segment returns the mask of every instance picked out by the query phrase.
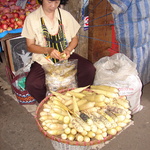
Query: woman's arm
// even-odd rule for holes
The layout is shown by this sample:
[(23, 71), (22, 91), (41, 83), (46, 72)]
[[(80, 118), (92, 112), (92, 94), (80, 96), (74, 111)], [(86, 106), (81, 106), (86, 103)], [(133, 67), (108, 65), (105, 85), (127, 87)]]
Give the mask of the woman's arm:
[(29, 51), (33, 53), (44, 54), (48, 54), (53, 58), (60, 59), (60, 54), (56, 49), (49, 47), (41, 47), (40, 45), (36, 45), (35, 42), (35, 40), (33, 39), (26, 39), (27, 47), (28, 51)]
[(65, 59), (68, 59), (69, 58), (72, 51), (77, 45), (78, 43), (78, 37), (76, 36), (73, 38), (72, 39), (68, 46), (64, 51), (63, 53), (65, 53), (67, 55)]

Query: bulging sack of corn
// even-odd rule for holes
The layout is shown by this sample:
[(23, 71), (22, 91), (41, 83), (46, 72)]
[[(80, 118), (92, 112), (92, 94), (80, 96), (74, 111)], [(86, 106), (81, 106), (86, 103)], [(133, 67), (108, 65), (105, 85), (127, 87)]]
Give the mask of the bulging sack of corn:
[(94, 85), (107, 85), (118, 88), (119, 90), (119, 95), (123, 96), (123, 95), (127, 96), (128, 101), (129, 100), (131, 109), (133, 114), (140, 111), (143, 107), (144, 106), (140, 105), (141, 93), (142, 84), (137, 72), (136, 68), (136, 64), (123, 54), (119, 53), (117, 53), (110, 57), (108, 56), (102, 58), (96, 62), (95, 63), (94, 65), (96, 69), (96, 73), (94, 81)]
[(49, 92), (51, 91), (55, 91), (68, 88), (76, 88), (77, 86), (77, 81), (76, 77), (77, 71), (77, 65), (78, 61), (77, 59), (73, 59), (71, 60), (67, 60), (58, 62), (54, 64), (45, 64), (42, 66), (45, 71), (46, 82), (47, 88)]

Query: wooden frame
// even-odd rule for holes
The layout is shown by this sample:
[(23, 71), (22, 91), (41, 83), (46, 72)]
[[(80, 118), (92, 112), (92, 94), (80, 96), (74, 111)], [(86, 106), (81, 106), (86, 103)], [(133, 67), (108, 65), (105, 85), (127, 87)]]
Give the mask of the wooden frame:
[(8, 57), (10, 65), (11, 70), (14, 72), (15, 72), (24, 67), (30, 62), (32, 53), (28, 52), (26, 44), (26, 42), (25, 38), (20, 36), (20, 37), (13, 38), (8, 40), (6, 40), (6, 42), (8, 53)]

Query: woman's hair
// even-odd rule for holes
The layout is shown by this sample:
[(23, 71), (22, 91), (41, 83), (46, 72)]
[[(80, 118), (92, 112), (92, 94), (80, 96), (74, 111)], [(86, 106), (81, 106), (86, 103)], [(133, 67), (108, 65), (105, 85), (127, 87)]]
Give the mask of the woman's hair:
[[(66, 5), (68, 1), (69, 0), (60, 0), (60, 4)], [(38, 0), (38, 2), (41, 6), (43, 1), (43, 0)], [(52, 0), (50, 1), (54, 1), (56, 0)]]

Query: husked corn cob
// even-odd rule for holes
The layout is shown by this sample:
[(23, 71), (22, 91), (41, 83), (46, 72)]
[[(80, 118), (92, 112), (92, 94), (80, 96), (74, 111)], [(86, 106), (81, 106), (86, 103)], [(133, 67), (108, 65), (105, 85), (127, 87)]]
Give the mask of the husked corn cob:
[(94, 138), (98, 140), (103, 140), (105, 138), (101, 135), (103, 134), (97, 134)]
[(52, 119), (52, 117), (47, 115), (46, 116), (42, 116), (38, 119), (41, 121), (44, 121), (50, 119)]
[(67, 134), (63, 133), (62, 132), (61, 137), (62, 139), (66, 140), (67, 138)]
[(101, 134), (102, 132), (102, 130), (98, 128), (97, 130), (97, 134)]
[(46, 132), (49, 128), (47, 126), (43, 126), (43, 128)]
[(87, 114), (85, 115), (89, 115), (87, 116), (91, 119), (89, 120), (92, 120), (93, 123), (91, 124), (94, 124), (99, 128), (101, 129), (105, 127), (104, 123), (96, 116), (91, 113), (88, 113), (87, 111), (83, 113)]
[(47, 112), (51, 112), (51, 109), (47, 108), (43, 108), (43, 111), (49, 113)]
[(80, 124), (76, 119), (77, 118), (72, 117), (71, 123), (72, 123), (73, 128), (75, 128), (78, 132), (82, 133), (84, 130), (82, 126)]
[(83, 134), (81, 135), (86, 136), (88, 132), (84, 130), (83, 131), (83, 132), (79, 134)]
[(107, 137), (108, 133), (107, 135), (107, 132), (103, 132), (102, 134), (103, 138)]
[(104, 95), (104, 96), (112, 98), (118, 98), (119, 97), (118, 93), (115, 93), (102, 90), (94, 89), (92, 89), (92, 91), (98, 94)]
[(118, 126), (115, 128), (117, 131), (118, 132), (122, 130), (122, 127)]
[(71, 130), (68, 126), (66, 129), (64, 129), (65, 134), (70, 134)]
[(118, 122), (117, 124), (119, 125), (117, 126), (124, 127), (128, 124), (124, 122)]
[(43, 103), (43, 108), (53, 109), (51, 108), (53, 107), (45, 103), (44, 105)]
[(88, 102), (84, 104), (80, 106), (79, 105), (79, 109), (80, 111), (85, 110), (91, 108), (93, 108), (95, 104), (95, 102)]
[(92, 124), (94, 125), (91, 125), (91, 131), (95, 133), (97, 133), (98, 128), (96, 124)]
[(71, 98), (70, 100), (68, 100), (64, 102), (65, 106), (67, 106), (72, 105), (73, 101)]
[(77, 122), (79, 122), (79, 123), (83, 128), (84, 130), (89, 131), (91, 130), (91, 127), (85, 122), (80, 118), (78, 117), (76, 117)]
[(88, 102), (87, 101), (86, 99), (82, 99), (78, 101), (77, 100), (77, 105), (80, 106)]
[(89, 131), (87, 135), (88, 137), (92, 138), (96, 136), (96, 133), (92, 132), (93, 131)]
[(127, 123), (131, 122), (131, 119), (126, 119), (122, 122)]
[(54, 106), (52, 109), (53, 111), (57, 113), (65, 116), (68, 115), (67, 112), (63, 109), (59, 107)]
[(40, 114), (40, 116), (47, 116), (49, 114), (47, 112), (43, 111), (41, 111)]
[(102, 115), (96, 112), (93, 112), (92, 115), (94, 115), (101, 121), (102, 121), (107, 128), (111, 128), (112, 124), (111, 126), (111, 122)]
[(130, 102), (120, 99), (115, 99), (115, 102), (127, 109), (130, 108), (129, 103)]
[(114, 119), (102, 110), (98, 110), (98, 114), (99, 113), (105, 117), (109, 122), (114, 123), (115, 122)]
[(66, 92), (70, 94), (70, 95), (75, 97), (81, 99), (85, 96), (83, 93), (79, 93), (72, 91), (68, 91)]
[(108, 105), (104, 102), (96, 102), (95, 105), (97, 107), (104, 107)]
[(88, 136), (84, 136), (84, 137), (83, 141), (86, 142), (90, 142), (90, 138)]
[(75, 135), (71, 134), (69, 134), (68, 137), (69, 140), (73, 141), (75, 139)]
[(111, 129), (109, 129), (108, 128), (107, 133), (111, 135), (116, 135), (117, 134), (117, 130), (113, 128)]
[(90, 91), (87, 91), (85, 90), (80, 93), (82, 93), (86, 96), (92, 95), (94, 94)]
[(98, 94), (92, 94), (94, 95), (90, 95), (83, 97), (89, 101), (96, 102), (100, 102), (104, 101), (105, 97), (104, 95)]
[(121, 114), (126, 115), (127, 111), (126, 113), (126, 110), (123, 109), (115, 106), (113, 105), (109, 105), (105, 108), (115, 114)]
[(73, 111), (75, 114), (79, 114), (79, 108), (77, 104), (77, 102), (74, 96), (73, 97)]
[(51, 129), (47, 130), (47, 132), (51, 135), (60, 135), (65, 131), (61, 130), (49, 130)]
[(93, 89), (97, 89), (111, 92), (118, 93), (119, 91), (117, 88), (109, 86), (103, 85), (91, 85), (90, 88)]
[(70, 117), (69, 116), (65, 116), (63, 119), (63, 121), (65, 124), (69, 124), (70, 122)]
[(89, 84), (88, 86), (76, 88), (70, 91), (80, 93), (81, 92), (89, 87)]
[(64, 123), (58, 120), (52, 119), (47, 119), (43, 121), (42, 120), (42, 125), (46, 125), (48, 123), (53, 123), (51, 124), (56, 123)]
[(46, 124), (47, 127), (52, 130), (55, 130), (60, 129), (58, 130), (62, 129), (63, 131), (63, 124), (57, 124), (59, 123), (55, 124), (57, 123), (53, 124), (49, 123), (50, 124)]
[(57, 97), (59, 98), (57, 99), (64, 100), (70, 100), (72, 98), (70, 97), (57, 92), (53, 91), (50, 92), (55, 95)]
[(64, 104), (57, 100), (54, 100), (53, 103), (54, 104), (61, 108), (62, 109), (66, 110), (67, 112), (68, 110), (68, 109)]
[(121, 122), (125, 120), (125, 115), (118, 115), (117, 117), (118, 121), (116, 122)]
[(93, 123), (92, 119), (85, 113), (84, 112), (80, 114), (80, 118), (84, 121), (89, 125), (92, 125)]
[(108, 110), (106, 110), (105, 113), (111, 117), (116, 123), (118, 120), (117, 116), (110, 111)]
[(51, 114), (52, 118), (62, 121), (64, 120), (64, 116), (56, 113), (53, 113)]
[(76, 134), (76, 137), (77, 141), (82, 142), (83, 142), (84, 138), (81, 134)]
[(72, 135), (76, 135), (77, 134), (77, 130), (73, 128), (72, 130), (71, 128), (71, 133)]
[(63, 129), (66, 129), (68, 126), (68, 124), (63, 124)]

